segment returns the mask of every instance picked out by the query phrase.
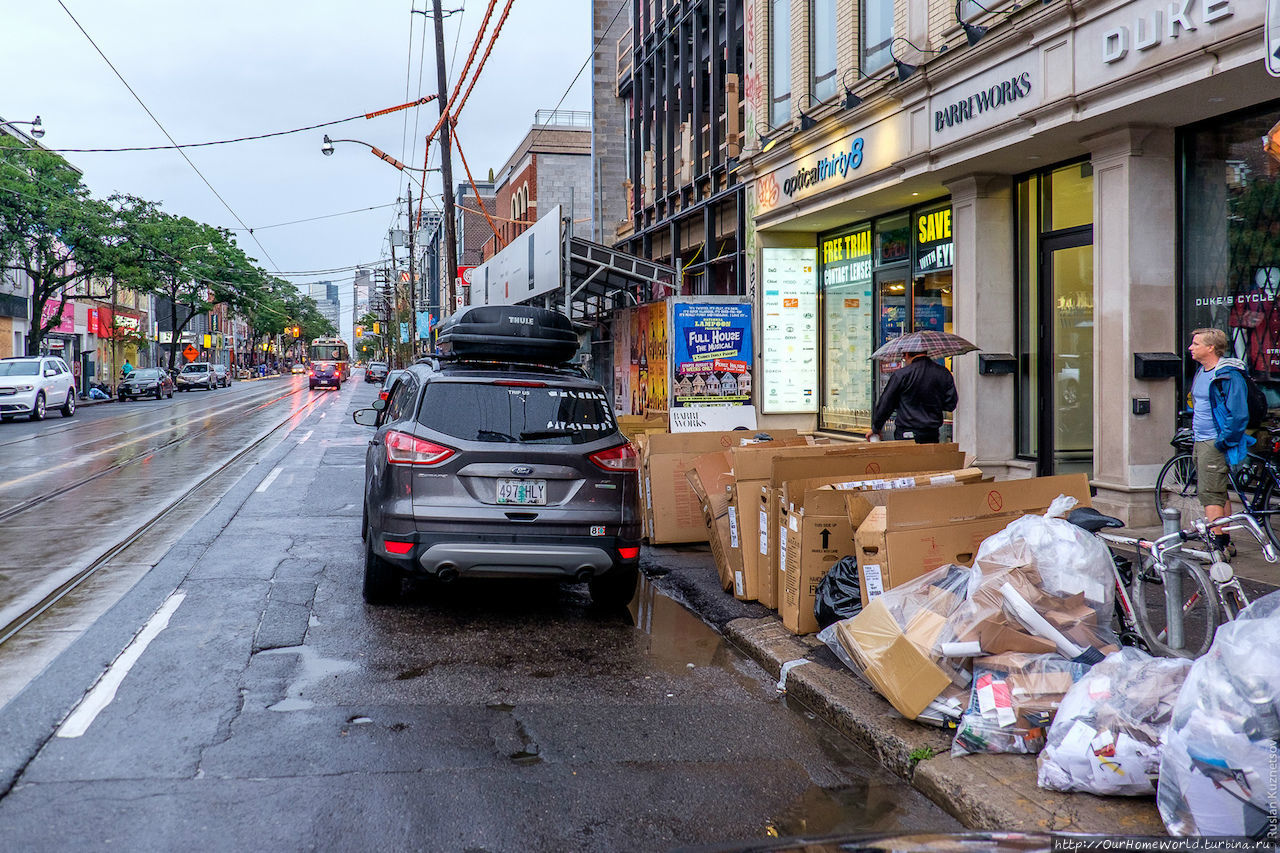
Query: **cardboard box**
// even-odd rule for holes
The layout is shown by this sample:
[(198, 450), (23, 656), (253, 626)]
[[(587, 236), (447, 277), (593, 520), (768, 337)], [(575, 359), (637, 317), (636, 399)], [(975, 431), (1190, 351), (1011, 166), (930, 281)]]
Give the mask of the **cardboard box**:
[[(753, 433), (745, 431), (702, 433), (651, 433), (647, 435), (645, 454), (642, 461), (643, 490), (648, 518), (647, 531), (650, 544), (667, 544), (708, 541), (707, 528), (704, 522), (701, 503), (690, 487), (685, 474), (694, 458), (712, 452), (721, 451), (752, 439)], [(798, 431), (790, 429), (769, 431), (773, 439), (795, 439)]]
[(650, 418), (642, 415), (621, 415), (616, 417), (619, 430), (628, 440), (633, 440), (638, 436), (651, 431), (662, 432), (668, 432), (668, 418), (664, 416)]
[[(883, 474), (929, 471), (939, 474), (949, 468), (963, 466), (964, 458), (953, 445), (918, 445), (913, 442), (881, 442), (834, 448), (828, 453), (813, 455), (777, 455), (770, 460), (769, 477), (760, 486), (760, 550), (757, 559), (757, 593), (762, 604), (780, 609), (786, 582), (788, 512), (793, 508), (786, 486), (800, 481), (811, 486), (843, 481), (847, 484), (857, 478), (870, 477), (880, 482)], [(883, 480), (885, 487), (902, 487), (908, 480), (900, 477), (893, 480)], [(743, 478), (740, 472), (735, 472), (740, 483)], [(972, 468), (975, 478), (981, 473)], [(793, 486), (789, 493), (794, 494), (797, 487)]]
[(855, 538), (864, 606), (878, 594), (948, 563), (969, 566), (981, 542), (1024, 513), (1044, 511), (1055, 498), (1062, 494), (1076, 497), (1082, 506), (1090, 505), (1088, 477), (1083, 474), (940, 487), (920, 490), (884, 492), (883, 505), (875, 507), (858, 528)]
[(733, 591), (742, 586), (741, 553), (736, 540), (736, 530), (729, 514), (729, 499), (732, 493), (733, 478), (727, 453), (722, 451), (701, 456), (692, 461), (692, 469), (685, 474), (701, 501), (713, 558), (717, 568), (722, 588)]
[(837, 623), (837, 637), (842, 646), (859, 665), (878, 692), (907, 718), (914, 719), (951, 684), (951, 679), (921, 648), (932, 644), (928, 635), (941, 627), (928, 617), (914, 621), (907, 632), (900, 628), (882, 601), (876, 600), (851, 619)]
[(856, 528), (848, 516), (843, 495), (831, 490), (823, 491), (815, 490), (806, 495), (801, 507), (786, 514), (786, 537), (781, 540), (785, 544), (784, 573), (778, 610), (784, 626), (795, 634), (813, 633), (820, 629), (814, 614), (817, 587), (830, 568), (843, 557), (855, 554), (854, 539)]
[[(761, 550), (767, 551), (767, 537), (762, 547), (761, 531), (768, 529), (767, 524), (762, 528), (760, 521), (760, 488), (768, 479), (773, 458), (779, 457), (804, 456), (823, 456), (835, 449), (830, 445), (798, 445), (775, 442), (770, 444), (733, 447), (729, 451), (734, 476), (735, 492), (734, 504), (743, 564), (744, 600), (759, 600), (768, 606), (777, 607), (776, 590), (772, 592), (771, 604), (762, 597), (762, 587), (759, 569)], [(771, 575), (766, 578), (772, 586), (773, 580)]]
[[(784, 482), (780, 490), (779, 513), (783, 521), (779, 534), (779, 557), (782, 566), (778, 611), (785, 627), (798, 635), (820, 630), (814, 614), (817, 588), (829, 569), (844, 556), (856, 556), (855, 535), (858, 527), (872, 508), (868, 501), (860, 500), (860, 509), (851, 510), (844, 491), (823, 483), (823, 478)], [(889, 480), (843, 481), (845, 486), (876, 484), (879, 489), (929, 482), (930, 474)], [(948, 475), (950, 480), (980, 478), (979, 469), (966, 469)], [(804, 489), (797, 497), (796, 489)]]

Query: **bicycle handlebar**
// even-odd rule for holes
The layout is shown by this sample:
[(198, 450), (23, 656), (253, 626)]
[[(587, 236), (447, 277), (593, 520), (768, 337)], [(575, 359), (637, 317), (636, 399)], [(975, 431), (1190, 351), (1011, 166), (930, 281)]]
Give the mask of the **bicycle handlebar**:
[(1199, 540), (1214, 547), (1214, 543), (1208, 538), (1220, 530), (1244, 528), (1257, 540), (1262, 547), (1264, 558), (1273, 563), (1280, 560), (1280, 554), (1252, 516), (1246, 513), (1239, 513), (1209, 521), (1204, 519), (1197, 520), (1193, 527), (1164, 535), (1151, 543), (1151, 553), (1158, 562), (1163, 562), (1165, 552), (1188, 541)]

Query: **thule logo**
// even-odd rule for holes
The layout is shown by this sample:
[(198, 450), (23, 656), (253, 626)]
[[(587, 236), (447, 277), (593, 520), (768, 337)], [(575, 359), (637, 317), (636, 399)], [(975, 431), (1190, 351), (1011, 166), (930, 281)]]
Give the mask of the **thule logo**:
[(510, 323), (528, 325), (532, 326), (534, 322), (533, 318), (529, 317), (508, 317), (507, 320)]

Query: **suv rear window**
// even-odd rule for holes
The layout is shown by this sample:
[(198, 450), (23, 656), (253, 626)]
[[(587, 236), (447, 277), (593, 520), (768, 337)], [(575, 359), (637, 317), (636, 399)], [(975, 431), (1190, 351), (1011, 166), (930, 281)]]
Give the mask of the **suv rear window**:
[(570, 445), (591, 443), (616, 431), (614, 417), (603, 392), (587, 389), (518, 386), (506, 384), (435, 382), (427, 384), (418, 419), (420, 423), (452, 437), (472, 441), (515, 442), (548, 445)]

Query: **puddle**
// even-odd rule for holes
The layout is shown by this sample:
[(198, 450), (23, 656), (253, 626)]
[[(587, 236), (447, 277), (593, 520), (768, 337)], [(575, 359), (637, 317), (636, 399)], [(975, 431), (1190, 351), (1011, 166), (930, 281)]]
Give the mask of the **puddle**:
[(733, 671), (733, 657), (726, 647), (723, 638), (679, 603), (658, 591), (648, 578), (642, 576), (635, 597), (628, 606), (636, 628), (647, 635), (649, 641), (648, 654), (658, 667), (670, 674), (677, 674), (705, 666), (716, 666)]
[(515, 706), (507, 703), (494, 701), (485, 704), (487, 709), (511, 715), (512, 721), (515, 725), (515, 734), (521, 745), (520, 749), (507, 755), (508, 759), (517, 766), (526, 766), (540, 764), (543, 760), (541, 754), (540, 747), (526, 728), (524, 722), (518, 719), (514, 714)]
[(310, 646), (295, 646), (261, 651), (259, 655), (286, 654), (296, 655), (298, 662), (298, 671), (293, 680), (285, 690), (285, 698), (269, 706), (268, 710), (280, 712), (307, 710), (314, 707), (314, 703), (302, 697), (305, 693), (325, 679), (337, 676), (358, 669), (357, 664), (347, 661), (320, 657)]
[(887, 831), (903, 829), (904, 805), (900, 785), (875, 782), (860, 782), (834, 788), (810, 787), (785, 813), (767, 824), (766, 830), (784, 838), (808, 835), (838, 835), (862, 832)]

